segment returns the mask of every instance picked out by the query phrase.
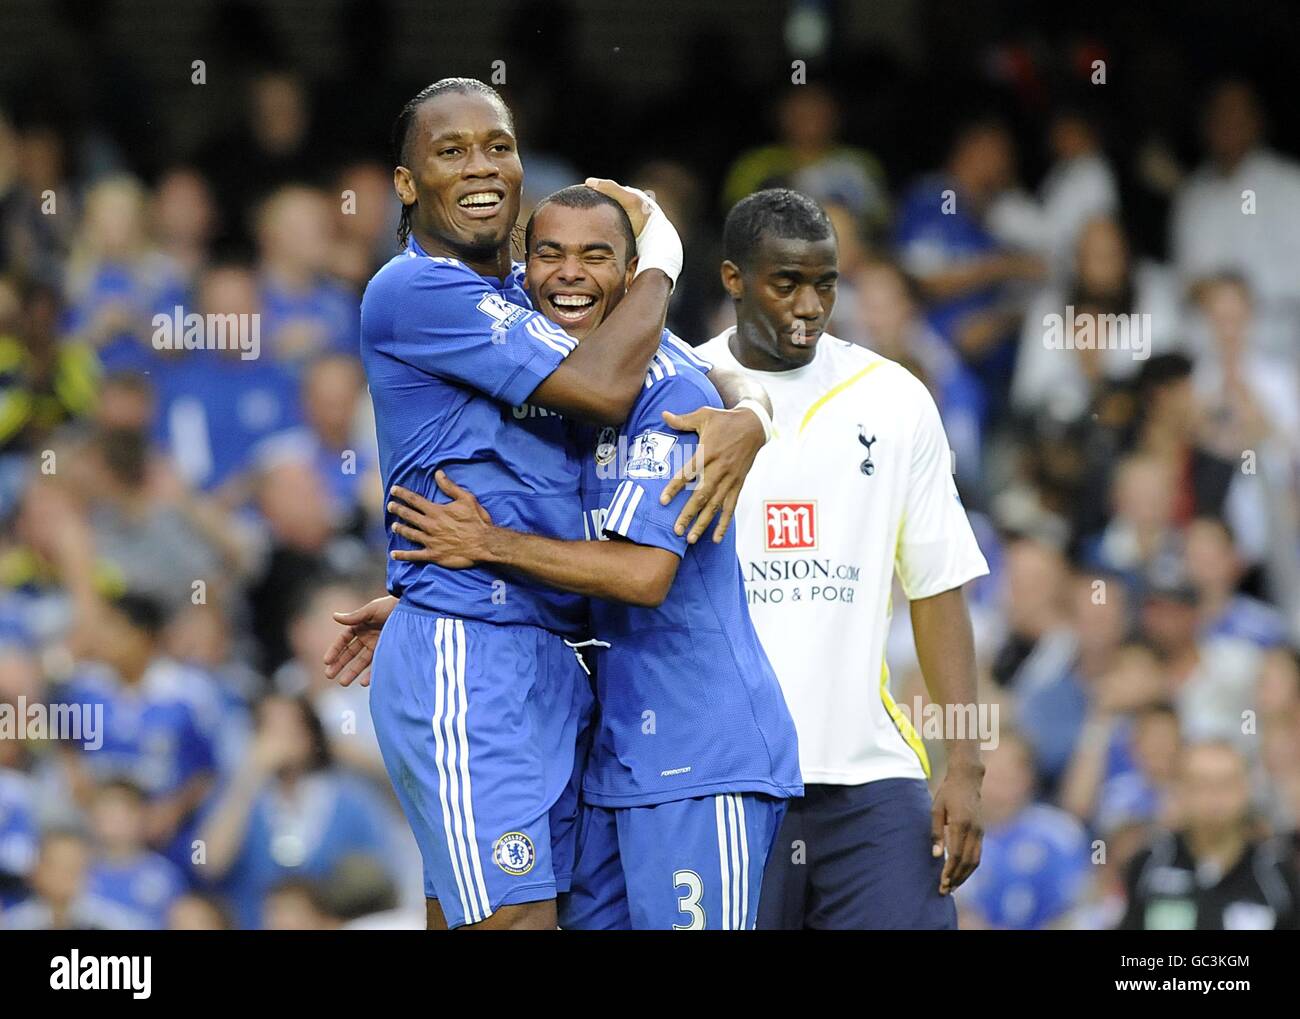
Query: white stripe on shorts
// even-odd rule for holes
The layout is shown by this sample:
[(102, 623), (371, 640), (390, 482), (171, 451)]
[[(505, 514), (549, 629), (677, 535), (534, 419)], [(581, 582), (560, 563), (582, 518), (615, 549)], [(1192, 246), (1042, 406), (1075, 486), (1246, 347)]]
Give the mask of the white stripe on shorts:
[(454, 661), (455, 675), (459, 693), (457, 727), (457, 733), (462, 750), (460, 761), (465, 821), (465, 832), (473, 869), (472, 882), (476, 887), (486, 917), (493, 911), (486, 887), (477, 837), (473, 808), (467, 727), (467, 715), (468, 701), (465, 675), (466, 653), (466, 639), (463, 619), (453, 620), (455, 650)]
[(741, 862), (741, 894), (742, 906), (739, 912), (739, 918), (738, 929), (748, 929), (749, 875), (749, 859), (744, 799), (741, 794), (735, 794), (738, 819), (737, 829)]
[(729, 846), (731, 862), (732, 904), (731, 923), (729, 929), (738, 930), (743, 928), (742, 912), (741, 879), (742, 864), (740, 858), (738, 840), (736, 835), (737, 811), (735, 795), (727, 794), (727, 810)]
[(435, 716), (433, 720), (440, 787), (439, 791), (450, 858), (460, 895), (466, 923), (476, 923), (486, 918), (492, 911), (486, 888), (475, 833), (469, 771), (469, 751), (466, 725), (467, 699), (464, 678), (465, 652), (464, 623), (460, 620), (437, 618), (435, 626)]
[(445, 762), (447, 738), (443, 723), (443, 718), (447, 702), (444, 674), (444, 631), (449, 620), (437, 618), (435, 622), (435, 674), (434, 681), (435, 705), (432, 726), (435, 742), (435, 764), (438, 775), (438, 793), (444, 821), (444, 830), (454, 877), (456, 881), (463, 914), (468, 921), (473, 917), (457, 851), (457, 841), (448, 794), (449, 778)]
[(714, 797), (718, 839), (722, 905), (722, 930), (749, 930), (749, 856), (743, 795), (739, 794), (719, 794)]
[(730, 930), (731, 906), (730, 894), (731, 882), (729, 872), (729, 853), (727, 845), (727, 813), (724, 795), (719, 794), (715, 796), (715, 810), (720, 866), (722, 906), (722, 930)]

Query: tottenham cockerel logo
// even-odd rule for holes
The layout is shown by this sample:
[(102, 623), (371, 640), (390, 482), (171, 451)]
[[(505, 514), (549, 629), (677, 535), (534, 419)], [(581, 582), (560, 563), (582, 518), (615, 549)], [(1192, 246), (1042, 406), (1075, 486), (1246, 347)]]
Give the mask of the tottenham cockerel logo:
[(875, 466), (873, 462), (871, 449), (877, 438), (874, 434), (869, 439), (867, 439), (864, 425), (858, 424), (859, 431), (858, 440), (866, 450), (866, 458), (861, 462), (860, 467), (861, 473), (867, 476), (872, 476), (875, 470)]

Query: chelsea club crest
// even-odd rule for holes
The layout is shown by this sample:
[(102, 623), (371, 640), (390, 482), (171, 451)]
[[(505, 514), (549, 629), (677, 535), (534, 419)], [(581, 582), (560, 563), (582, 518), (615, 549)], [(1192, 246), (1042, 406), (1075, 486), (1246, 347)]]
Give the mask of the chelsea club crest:
[(595, 454), (595, 461), (598, 466), (606, 466), (614, 460), (617, 450), (617, 438), (618, 432), (615, 427), (605, 426), (598, 432)]
[(508, 874), (515, 876), (521, 876), (531, 871), (536, 859), (535, 848), (527, 835), (520, 832), (509, 832), (499, 837), (493, 847), (493, 859), (499, 868)]

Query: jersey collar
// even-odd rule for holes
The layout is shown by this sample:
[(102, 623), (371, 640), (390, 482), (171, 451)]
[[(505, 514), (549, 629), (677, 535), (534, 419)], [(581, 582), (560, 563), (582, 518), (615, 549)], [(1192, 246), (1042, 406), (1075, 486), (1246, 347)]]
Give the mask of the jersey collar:
[[(500, 289), (506, 289), (513, 286), (524, 290), (524, 276), (526, 268), (525, 262), (512, 262), (511, 270), (503, 281), (498, 282), (496, 277), (481, 277), (486, 281)], [(412, 233), (408, 238), (407, 251), (414, 256), (431, 258)]]
[(721, 334), (723, 347), (731, 361), (739, 368), (754, 375), (775, 380), (793, 381), (812, 375), (818, 368), (823, 356), (820, 343), (831, 337), (823, 331), (813, 358), (808, 364), (795, 368), (772, 370), (753, 369), (743, 365), (731, 349), (731, 342), (738, 327), (731, 326)]

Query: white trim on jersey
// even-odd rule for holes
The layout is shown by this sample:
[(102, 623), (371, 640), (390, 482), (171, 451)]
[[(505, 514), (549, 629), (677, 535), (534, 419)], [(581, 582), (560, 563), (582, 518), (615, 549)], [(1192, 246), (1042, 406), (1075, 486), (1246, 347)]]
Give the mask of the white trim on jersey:
[(435, 624), (435, 706), (432, 724), (435, 741), (435, 762), (439, 778), (439, 795), (450, 859), (466, 923), (480, 922), (492, 913), (476, 839), (471, 790), (466, 722), (467, 701), (464, 678), (465, 638), (463, 621), (437, 617)]
[(722, 930), (746, 930), (749, 911), (749, 859), (743, 797), (739, 794), (717, 794), (715, 798), (715, 816), (717, 828), (720, 868), (722, 911)]
[(676, 367), (671, 359), (661, 351), (656, 351), (652, 358), (644, 385), (648, 389), (657, 381), (661, 381), (666, 377), (677, 375)]
[(611, 531), (627, 537), (636, 511), (645, 493), (644, 487), (631, 481), (622, 481), (616, 490), (604, 527), (604, 531)]
[(672, 343), (679, 353), (683, 356), (695, 367), (707, 375), (712, 369), (712, 363), (706, 360), (696, 353), (695, 348), (681, 338), (668, 331), (667, 340)]
[(557, 325), (538, 313), (538, 317), (533, 319), (541, 328), (570, 349), (576, 349), (578, 341)]
[(565, 357), (576, 348), (576, 342), (561, 331), (557, 333), (553, 330), (544, 328), (545, 320), (539, 317), (531, 317), (524, 322), (525, 328), (530, 335), (558, 353)]

